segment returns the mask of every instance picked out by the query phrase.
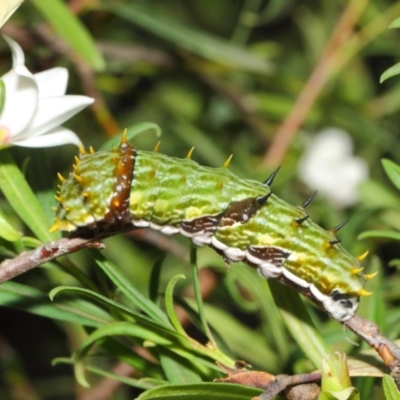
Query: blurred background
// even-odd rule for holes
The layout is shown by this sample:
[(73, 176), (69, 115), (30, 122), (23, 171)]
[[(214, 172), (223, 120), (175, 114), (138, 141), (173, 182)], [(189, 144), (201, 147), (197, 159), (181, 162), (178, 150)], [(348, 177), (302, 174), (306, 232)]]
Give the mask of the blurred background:
[[(84, 94), (95, 98), (95, 104), (64, 124), (77, 133), (85, 145), (97, 149), (107, 140), (140, 123), (157, 123), (163, 134), (158, 138), (153, 128), (136, 137), (133, 144), (140, 149), (151, 150), (161, 140), (160, 152), (177, 157), (185, 157), (189, 149), (194, 146), (193, 160), (217, 168), (232, 154), (231, 170), (242, 177), (264, 181), (277, 166), (282, 166), (272, 190), (291, 204), (300, 205), (316, 189), (319, 193), (308, 209), (312, 219), (328, 230), (350, 219), (338, 236), (351, 254), (358, 255), (369, 249), (370, 255), (363, 264), (368, 271), (380, 270), (378, 277), (366, 287), (375, 294), (362, 302), (359, 314), (375, 321), (390, 338), (397, 338), (400, 328), (398, 257), (400, 253), (397, 242), (385, 238), (357, 239), (362, 232), (373, 229), (400, 230), (400, 196), (381, 167), (382, 157), (400, 163), (400, 85), (398, 77), (379, 83), (381, 74), (398, 61), (400, 54), (400, 30), (387, 28), (400, 14), (400, 2), (386, 0), (355, 1), (275, 0), (221, 0), (214, 2), (195, 0), (98, 1), (90, 0), (53, 1), (33, 0), (24, 3), (1, 30), (24, 48), (27, 69), (36, 73), (59, 65), (69, 70), (68, 94)], [(119, 383), (100, 380), (89, 389), (83, 389), (76, 384), (70, 366), (50, 364), (55, 357), (68, 357), (86, 335), (81, 326), (42, 316), (40, 309), (16, 304), (12, 307), (0, 307), (0, 399), (128, 399), (139, 393)], [(301, 372), (308, 361), (293, 342), (279, 318), (271, 324), (271, 300), (263, 295), (263, 289), (254, 287), (253, 274), (244, 277), (236, 264), (227, 273), (223, 261), (209, 249), (200, 249), (198, 253), (203, 293), (211, 307), (208, 316), (211, 324), (226, 316), (226, 330), (217, 331), (230, 344), (229, 351), (234, 358), (247, 359), (254, 367), (276, 373)], [(163, 238), (155, 232), (142, 230), (106, 240), (106, 254), (129, 276), (138, 288), (146, 292), (152, 265), (159, 255), (168, 253), (161, 274), (165, 283), (176, 273), (189, 274), (188, 260), (189, 246), (186, 238)], [(48, 149), (13, 148), (12, 152), (41, 201), (52, 223), (57, 171), (68, 176), (77, 149), (71, 145)], [(18, 277), (16, 281), (46, 293), (56, 286), (75, 283), (74, 278), (51, 263)], [(354, 348), (344, 337), (340, 325), (309, 304), (313, 318), (331, 349), (349, 351)], [(0, 40), (0, 68), (3, 74), (12, 67), (9, 47)], [(97, 279), (89, 257), (83, 252), (72, 256), (72, 261)], [(1, 206), (21, 231), (25, 229), (6, 202), (2, 199)], [(250, 349), (238, 339), (253, 332), (255, 338)], [(100, 359), (122, 374), (130, 374), (123, 365)], [(373, 380), (361, 384), (364, 393), (373, 393)], [(2, 258), (13, 257), (10, 248), (1, 243)], [(187, 322), (186, 328), (201, 342), (202, 335)], [(190, 295), (190, 283), (181, 286), (182, 295)]]

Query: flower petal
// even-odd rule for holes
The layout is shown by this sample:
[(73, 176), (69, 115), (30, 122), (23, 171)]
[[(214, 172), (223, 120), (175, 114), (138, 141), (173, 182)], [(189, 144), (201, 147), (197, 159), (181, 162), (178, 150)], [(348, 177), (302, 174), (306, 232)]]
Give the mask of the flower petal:
[(12, 52), (13, 63), (13, 67), (15, 67), (18, 65), (24, 65), (25, 61), (24, 54), (22, 49), (16, 41), (5, 35), (3, 35), (4, 40), (6, 41), (10, 48)]
[(56, 67), (51, 69), (34, 74), (39, 90), (39, 98), (61, 96), (65, 94), (67, 86), (68, 80), (68, 69), (60, 67)]
[(68, 95), (66, 96), (45, 98), (39, 99), (35, 116), (30, 125), (26, 127), (24, 132), (15, 139), (19, 141), (44, 134), (63, 123), (81, 110), (87, 106), (93, 103), (94, 99), (85, 96), (75, 95)]
[(20, 5), (23, 1), (24, 0), (3, 0), (0, 9), (0, 27), (5, 23), (14, 12)]
[(355, 204), (358, 199), (358, 185), (368, 177), (368, 167), (364, 160), (358, 157), (353, 156), (353, 143), (350, 136), (345, 132), (336, 128), (328, 128), (323, 130), (314, 137), (299, 163), (299, 171), (300, 177), (309, 187), (318, 189), (319, 193), (325, 194), (330, 200), (333, 205), (339, 208), (343, 208)]
[(7, 128), (11, 133), (11, 138), (17, 135), (24, 130), (26, 126), (30, 123), (35, 112), (38, 100), (38, 89), (35, 81), (29, 71), (22, 65), (19, 66), (5, 74), (2, 78), (6, 89), (4, 106), (0, 116), (0, 125)]
[(73, 144), (78, 146), (82, 146), (82, 143), (77, 135), (72, 131), (63, 127), (57, 127), (45, 134), (45, 135), (33, 137), (23, 140), (13, 142), (13, 144), (17, 146), (34, 148), (51, 147), (68, 144)]

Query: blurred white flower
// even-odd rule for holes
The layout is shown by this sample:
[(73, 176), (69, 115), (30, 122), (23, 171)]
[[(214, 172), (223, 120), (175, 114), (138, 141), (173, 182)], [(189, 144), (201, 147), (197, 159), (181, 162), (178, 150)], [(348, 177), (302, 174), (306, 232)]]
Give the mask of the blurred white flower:
[(335, 206), (339, 208), (347, 207), (356, 203), (358, 199), (357, 186), (368, 177), (368, 167), (365, 161), (358, 157), (353, 156), (353, 144), (349, 135), (345, 132), (336, 128), (326, 128), (314, 137), (299, 163), (299, 176), (310, 188), (317, 189), (319, 193), (326, 195)]
[(23, 0), (0, 0), (0, 27), (5, 23), (18, 7), (22, 4)]
[(93, 103), (94, 99), (85, 96), (75, 95), (65, 95), (68, 78), (68, 71), (62, 67), (54, 68), (35, 74), (30, 73), (24, 64), (24, 54), (20, 46), (13, 40), (8, 37), (4, 36), (12, 51), (13, 61), (13, 68), (7, 73), (1, 77), (5, 87), (4, 105), (0, 115), (0, 147), (7, 147), (12, 145), (28, 147), (51, 147), (69, 143), (80, 145), (81, 141), (75, 133), (68, 129), (59, 126), (85, 107)]

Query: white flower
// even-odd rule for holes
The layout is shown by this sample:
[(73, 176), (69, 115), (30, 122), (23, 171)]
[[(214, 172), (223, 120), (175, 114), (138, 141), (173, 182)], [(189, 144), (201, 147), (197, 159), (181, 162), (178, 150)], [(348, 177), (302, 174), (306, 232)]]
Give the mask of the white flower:
[(94, 99), (85, 96), (73, 95), (65, 95), (68, 78), (68, 71), (64, 68), (54, 68), (35, 74), (30, 73), (24, 64), (24, 55), (20, 46), (13, 40), (4, 36), (12, 50), (13, 62), (13, 68), (1, 78), (5, 86), (5, 97), (4, 106), (0, 114), (0, 148), (12, 145), (28, 147), (48, 147), (61, 145), (69, 143), (80, 145), (81, 142), (76, 134), (70, 130), (59, 126), (85, 107), (93, 103)]
[(0, 0), (0, 27), (5, 23), (14, 12), (20, 5), (23, 1), (24, 0)]
[(353, 156), (353, 144), (349, 135), (345, 132), (336, 128), (326, 128), (314, 137), (299, 163), (299, 174), (301, 179), (310, 187), (327, 196), (334, 205), (340, 208), (352, 205), (356, 203), (358, 199), (358, 194), (357, 189), (358, 185), (368, 177), (368, 168), (366, 162), (360, 158)]

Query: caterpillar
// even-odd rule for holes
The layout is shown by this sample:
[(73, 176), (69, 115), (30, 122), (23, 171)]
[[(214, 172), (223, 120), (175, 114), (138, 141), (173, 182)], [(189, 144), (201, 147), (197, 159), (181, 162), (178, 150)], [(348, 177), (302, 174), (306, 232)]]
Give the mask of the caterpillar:
[(229, 159), (220, 169), (202, 166), (190, 159), (191, 151), (185, 159), (172, 158), (159, 153), (137, 150), (128, 143), (125, 134), (119, 146), (110, 150), (95, 152), (91, 148), (89, 154), (83, 150), (67, 180), (58, 174), (62, 184), (55, 198), (58, 202), (54, 224), (49, 231), (64, 230), (69, 231), (90, 230), (95, 232), (111, 230), (118, 231), (127, 226), (139, 228), (149, 227), (167, 235), (181, 234), (188, 237), (197, 246), (209, 245), (223, 256), (227, 263), (241, 261), (257, 269), (263, 278), (281, 278), (313, 299), (333, 318), (342, 322), (349, 320), (357, 311), (360, 297), (371, 294), (364, 289), (364, 283), (376, 274), (363, 274), (359, 263), (367, 254), (355, 258), (344, 249), (335, 235), (342, 225), (330, 231), (325, 230), (311, 220), (305, 210), (312, 197), (300, 206), (293, 206), (274, 195), (270, 188), (277, 171), (263, 183), (239, 178), (227, 169)]

